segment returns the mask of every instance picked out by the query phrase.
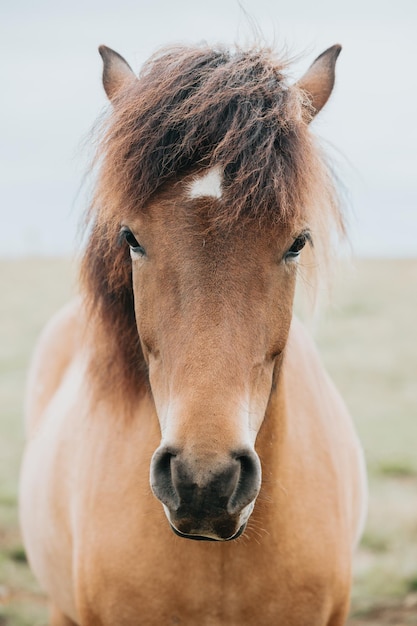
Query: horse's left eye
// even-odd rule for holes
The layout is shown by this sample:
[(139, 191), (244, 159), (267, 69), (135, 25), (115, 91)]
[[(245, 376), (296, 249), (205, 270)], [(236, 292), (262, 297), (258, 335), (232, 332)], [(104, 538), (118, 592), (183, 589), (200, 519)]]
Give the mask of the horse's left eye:
[(126, 227), (122, 227), (120, 234), (120, 239), (124, 238), (133, 253), (140, 256), (144, 256), (146, 254), (145, 250), (136, 239), (132, 232)]
[(300, 254), (301, 250), (303, 249), (306, 244), (311, 238), (310, 234), (308, 232), (304, 232), (295, 239), (290, 249), (286, 253), (284, 259), (292, 259), (297, 258)]

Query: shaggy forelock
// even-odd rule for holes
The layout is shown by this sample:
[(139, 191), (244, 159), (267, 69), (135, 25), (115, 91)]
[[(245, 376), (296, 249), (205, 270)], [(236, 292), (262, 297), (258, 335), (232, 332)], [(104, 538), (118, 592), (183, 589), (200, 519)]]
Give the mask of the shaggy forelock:
[(288, 87), (284, 74), (285, 64), (278, 62), (269, 50), (230, 51), (205, 47), (178, 47), (163, 51), (152, 57), (144, 66), (138, 80), (122, 91), (114, 103), (113, 112), (106, 122), (100, 151), (103, 161), (98, 191), (99, 203), (103, 207), (103, 197), (112, 196), (112, 207), (116, 196), (124, 210), (137, 210), (165, 183), (194, 169), (220, 165), (224, 173), (224, 200), (216, 218), (227, 223), (246, 216), (274, 222), (291, 221), (305, 208), (315, 178), (321, 175), (305, 116), (306, 104), (305, 95), (298, 89)]

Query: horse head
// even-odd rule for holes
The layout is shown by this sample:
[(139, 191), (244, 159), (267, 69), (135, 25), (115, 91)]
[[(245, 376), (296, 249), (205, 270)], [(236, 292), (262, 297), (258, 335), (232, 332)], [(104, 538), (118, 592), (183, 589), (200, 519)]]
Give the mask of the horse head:
[[(298, 262), (303, 248), (315, 242), (317, 224), (306, 209), (315, 188), (330, 188), (312, 159), (308, 123), (326, 102), (333, 88), (335, 63), (341, 47), (335, 45), (318, 58), (297, 85), (283, 88), (280, 69), (272, 66), (261, 71), (255, 54), (250, 57), (251, 67), (239, 54), (235, 85), (225, 56), (199, 58), (197, 52), (188, 70), (169, 56), (154, 61), (159, 102), (151, 102), (147, 73), (139, 81), (121, 56), (106, 47), (100, 49), (104, 62), (103, 84), (114, 108), (115, 120), (106, 145), (124, 145), (124, 153), (108, 159), (107, 178), (113, 177), (113, 206), (120, 206), (117, 220), (112, 214), (112, 224), (119, 230), (124, 264), (129, 250), (137, 334), (161, 430), (161, 441), (151, 460), (150, 484), (176, 534), (187, 538), (226, 541), (241, 535), (252, 511), (261, 486), (261, 462), (254, 447), (279, 373), (290, 326)], [(173, 96), (163, 101), (170, 88)], [(129, 142), (123, 134), (129, 128)], [(138, 120), (138, 109), (145, 111)]]

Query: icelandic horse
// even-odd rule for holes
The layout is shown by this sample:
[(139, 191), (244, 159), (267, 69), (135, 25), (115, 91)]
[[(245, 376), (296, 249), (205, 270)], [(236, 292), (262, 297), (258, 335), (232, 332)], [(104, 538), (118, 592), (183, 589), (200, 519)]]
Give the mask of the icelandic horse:
[(213, 48), (202, 46), (165, 48), (147, 61), (138, 78), (121, 55), (102, 45), (103, 83), (111, 105), (98, 139), (95, 191), (87, 215), (88, 238), (81, 265), (80, 295), (53, 318), (40, 339), (29, 376), (26, 409), (27, 442), (20, 483), (20, 521), (30, 565), (50, 600), (52, 626), (123, 626), (180, 624), (190, 626), (343, 626), (349, 610), (352, 554), (363, 524), (366, 492), (362, 451), (347, 410), (322, 365), (311, 339), (292, 313), (296, 274), (302, 270), (310, 282), (331, 265), (336, 232), (343, 236), (343, 220), (332, 179), (308, 124), (331, 96), (339, 44), (321, 54), (297, 83), (289, 84), (285, 65), (269, 49)]

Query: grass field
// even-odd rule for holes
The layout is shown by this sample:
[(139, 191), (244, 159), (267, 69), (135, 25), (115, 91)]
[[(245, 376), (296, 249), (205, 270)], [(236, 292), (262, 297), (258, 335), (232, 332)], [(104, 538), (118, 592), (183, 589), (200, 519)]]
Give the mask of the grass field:
[[(315, 333), (324, 359), (354, 417), (365, 448), (369, 470), (370, 504), (368, 523), (355, 564), (355, 575), (350, 626), (393, 624), (403, 626), (417, 624), (417, 324), (417, 260), (369, 260), (357, 262), (353, 269), (343, 271), (336, 282), (331, 306), (322, 314)], [(0, 430), (0, 626), (43, 626), (47, 623), (44, 597), (29, 572), (19, 534), (17, 519), (17, 479), (23, 444), (22, 417), (22, 398), (27, 364), (37, 336), (45, 321), (73, 292), (74, 275), (70, 263), (64, 260), (28, 260), (0, 261)]]

